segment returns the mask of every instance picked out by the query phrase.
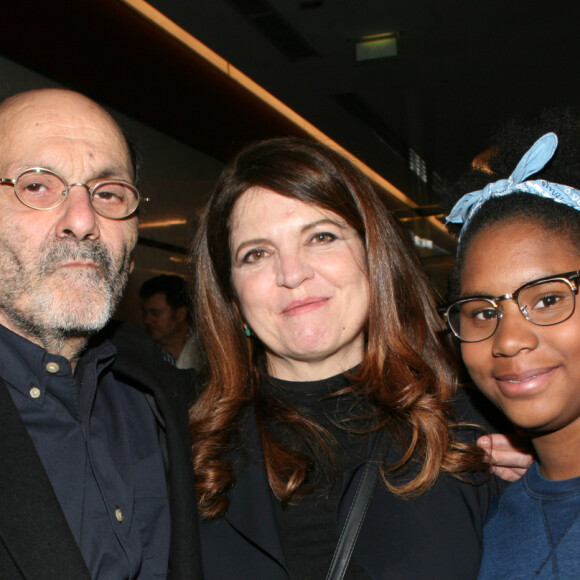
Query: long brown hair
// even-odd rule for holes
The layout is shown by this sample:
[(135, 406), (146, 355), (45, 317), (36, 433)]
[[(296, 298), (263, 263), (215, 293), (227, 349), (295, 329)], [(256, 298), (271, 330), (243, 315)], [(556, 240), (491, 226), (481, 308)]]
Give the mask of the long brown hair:
[[(260, 385), (267, 374), (264, 346), (258, 340), (245, 338), (238, 300), (231, 283), (230, 218), (236, 200), (251, 187), (260, 187), (339, 214), (358, 232), (365, 244), (370, 297), (365, 352), (362, 363), (353, 374), (351, 390), (374, 410), (368, 431), (386, 428), (402, 451), (397, 463), (382, 466), (384, 484), (401, 496), (424, 493), (434, 482), (441, 470), (454, 474), (481, 467), (482, 454), (470, 447), (454, 442), (449, 429), (450, 401), (454, 395), (455, 376), (451, 360), (439, 337), (443, 327), (437, 315), (429, 283), (409, 241), (367, 179), (347, 159), (323, 145), (291, 138), (262, 141), (245, 149), (225, 168), (207, 205), (194, 242), (195, 272), (194, 301), (197, 325), (208, 361), (207, 385), (190, 411), (198, 496), (203, 517), (221, 516), (228, 508), (227, 492), (236, 480), (226, 452), (233, 445), (242, 410), (259, 397)], [(264, 417), (257, 416), (268, 480), (275, 495), (284, 503), (304, 492), (309, 459), (281, 446), (265, 427)], [(306, 439), (310, 439), (322, 453), (330, 453), (322, 428), (296, 410), (277, 407), (276, 412)], [(413, 477), (395, 482), (394, 476), (418, 458), (420, 467)]]

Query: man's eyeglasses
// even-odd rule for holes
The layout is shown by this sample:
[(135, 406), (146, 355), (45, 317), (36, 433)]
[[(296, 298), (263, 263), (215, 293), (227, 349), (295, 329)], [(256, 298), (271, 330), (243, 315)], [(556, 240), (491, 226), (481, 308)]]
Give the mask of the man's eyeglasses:
[(0, 178), (0, 185), (13, 185), (16, 196), (24, 205), (37, 210), (48, 210), (53, 209), (61, 205), (67, 197), (70, 189), (74, 186), (84, 187), (88, 192), (91, 205), (98, 214), (109, 219), (123, 219), (134, 213), (139, 205), (140, 197), (138, 190), (131, 184), (123, 180), (104, 180), (90, 187), (86, 184), (79, 183), (67, 184), (65, 180), (50, 170), (43, 168), (32, 168), (22, 171), (15, 179), (5, 178)]
[(500, 303), (505, 300), (514, 300), (523, 316), (532, 323), (539, 326), (551, 326), (565, 321), (571, 317), (575, 310), (575, 300), (579, 290), (580, 270), (537, 279), (525, 284), (512, 293), (493, 298), (482, 296), (474, 296), (457, 300), (438, 309), (455, 336), (463, 342), (477, 342), (485, 340), (494, 334), (503, 315)]

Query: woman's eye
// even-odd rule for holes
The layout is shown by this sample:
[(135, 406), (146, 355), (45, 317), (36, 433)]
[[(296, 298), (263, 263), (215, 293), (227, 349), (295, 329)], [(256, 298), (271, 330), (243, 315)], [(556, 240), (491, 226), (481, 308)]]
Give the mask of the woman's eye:
[(312, 241), (315, 243), (326, 243), (334, 240), (337, 239), (337, 235), (327, 232), (319, 232), (321, 233), (317, 233), (312, 237)]
[(243, 263), (255, 263), (263, 259), (267, 254), (265, 250), (259, 249), (255, 249), (246, 253), (243, 258)]

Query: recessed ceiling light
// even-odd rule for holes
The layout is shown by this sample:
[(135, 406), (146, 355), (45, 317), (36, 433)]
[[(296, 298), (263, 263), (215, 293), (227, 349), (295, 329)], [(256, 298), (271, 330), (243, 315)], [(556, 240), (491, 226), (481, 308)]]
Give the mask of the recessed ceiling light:
[(398, 55), (397, 43), (398, 35), (395, 31), (394, 33), (384, 33), (365, 36), (355, 41), (356, 57), (357, 62), (373, 60), (378, 60), (392, 58)]

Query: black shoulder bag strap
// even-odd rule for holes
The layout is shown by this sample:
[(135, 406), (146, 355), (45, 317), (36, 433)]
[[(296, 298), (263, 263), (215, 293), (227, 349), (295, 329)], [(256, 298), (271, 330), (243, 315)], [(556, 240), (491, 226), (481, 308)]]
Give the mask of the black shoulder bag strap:
[(345, 574), (370, 502), (372, 494), (379, 475), (379, 462), (382, 454), (386, 433), (383, 428), (376, 436), (372, 446), (370, 457), (365, 466), (338, 542), (325, 580), (342, 580)]

